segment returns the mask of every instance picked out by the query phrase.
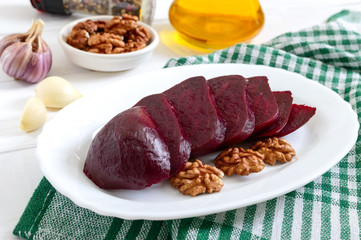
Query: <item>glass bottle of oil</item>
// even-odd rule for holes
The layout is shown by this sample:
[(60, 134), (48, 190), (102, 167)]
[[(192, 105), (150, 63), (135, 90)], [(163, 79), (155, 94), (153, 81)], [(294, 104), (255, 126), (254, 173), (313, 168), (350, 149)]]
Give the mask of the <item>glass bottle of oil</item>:
[(231, 46), (240, 42), (244, 42), (255, 36), (260, 30), (264, 23), (264, 15), (258, 0), (228, 0), (224, 1), (216, 0), (174, 0), (169, 10), (169, 20), (172, 25), (181, 35), (185, 39), (189, 42), (199, 47), (211, 49), (219, 49)]

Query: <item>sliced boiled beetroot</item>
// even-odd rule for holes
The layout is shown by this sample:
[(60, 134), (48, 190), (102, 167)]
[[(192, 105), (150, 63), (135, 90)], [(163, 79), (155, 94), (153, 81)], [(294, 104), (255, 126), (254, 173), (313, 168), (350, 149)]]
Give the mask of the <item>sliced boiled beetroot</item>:
[(151, 117), (145, 107), (139, 106), (127, 110), (117, 115), (106, 124), (95, 137), (90, 146), (83, 171), (95, 184), (101, 188), (108, 189), (142, 189), (162, 181), (169, 178), (170, 168), (170, 154), (167, 146), (155, 122)]
[(251, 137), (253, 138), (261, 138), (274, 136), (280, 132), (284, 127), (286, 125), (291, 111), (293, 98), (291, 92), (289, 91), (276, 91), (272, 93), (275, 97), (278, 105), (278, 111), (279, 111), (277, 120), (270, 125), (264, 130), (260, 133), (254, 136)]
[(211, 152), (214, 150), (223, 142), (225, 134), (225, 126), (224, 121), (215, 103), (213, 94), (205, 78), (200, 76), (187, 79), (164, 92), (174, 107), (181, 124), (188, 135), (192, 146), (191, 154), (193, 157), (203, 155)]
[(226, 75), (207, 80), (214, 94), (217, 107), (220, 111), (226, 123), (226, 132), (224, 141), (221, 145), (228, 146), (233, 145), (241, 142), (248, 138), (253, 132), (255, 125), (255, 117), (247, 102), (247, 79), (239, 75)]
[(290, 113), (287, 124), (285, 126), (276, 136), (277, 137), (282, 137), (295, 131), (308, 122), (316, 112), (316, 108), (304, 105), (292, 104), (291, 112)]
[(171, 167), (170, 174), (171, 176), (177, 173), (183, 169), (186, 163), (190, 159), (191, 145), (185, 131), (179, 121), (178, 117), (177, 117), (173, 107), (169, 101), (164, 94), (155, 94), (146, 97), (140, 100), (135, 106), (144, 106), (148, 111), (157, 124), (159, 128), (163, 135), (164, 139), (168, 146), (170, 154), (171, 159), (170, 160)]
[(248, 78), (248, 87), (247, 89), (249, 97), (249, 103), (252, 110), (255, 116), (255, 125), (254, 134), (258, 134), (259, 132), (263, 130), (277, 119), (278, 115), (278, 107), (277, 102), (272, 92), (268, 83), (268, 78), (264, 76), (257, 76), (255, 77)]

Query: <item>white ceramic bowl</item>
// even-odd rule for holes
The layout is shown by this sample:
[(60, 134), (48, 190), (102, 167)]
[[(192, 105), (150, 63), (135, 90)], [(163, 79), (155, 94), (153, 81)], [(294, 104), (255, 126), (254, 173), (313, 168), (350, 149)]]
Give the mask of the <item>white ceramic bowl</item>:
[(114, 17), (109, 15), (110, 16), (97, 16), (82, 18), (74, 21), (68, 24), (62, 28), (58, 35), (58, 39), (65, 53), (70, 60), (75, 64), (81, 67), (92, 70), (106, 72), (110, 72), (121, 71), (133, 68), (139, 66), (149, 59), (153, 51), (159, 42), (159, 38), (157, 32), (150, 26), (142, 22), (138, 22), (138, 24), (146, 28), (149, 32), (151, 36), (151, 42), (144, 48), (133, 52), (116, 54), (102, 54), (90, 53), (76, 48), (66, 43), (66, 38), (71, 32), (73, 27), (79, 22), (85, 21), (89, 19), (95, 21), (99, 20), (108, 21)]

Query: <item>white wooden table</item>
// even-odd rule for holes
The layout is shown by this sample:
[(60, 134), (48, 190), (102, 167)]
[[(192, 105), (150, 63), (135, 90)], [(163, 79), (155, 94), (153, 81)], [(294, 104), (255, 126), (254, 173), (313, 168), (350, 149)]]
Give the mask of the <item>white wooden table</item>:
[[(35, 85), (22, 83), (9, 77), (0, 69), (0, 239), (16, 239), (12, 232), (34, 191), (42, 177), (34, 151), (36, 144), (36, 139), (42, 129), (30, 133), (25, 133), (19, 129), (19, 119), (25, 103), (29, 97), (33, 96)], [(170, 42), (161, 41), (149, 62), (135, 69), (123, 72), (113, 73), (104, 73), (92, 72), (75, 66), (68, 61), (57, 41), (57, 34), (62, 26), (80, 17), (80, 15), (60, 16), (41, 13), (32, 8), (29, 0), (13, 0), (11, 1), (0, 1), (0, 37), (11, 33), (24, 32), (29, 28), (33, 19), (42, 18), (45, 23), (45, 28), (43, 36), (52, 50), (53, 56), (53, 65), (49, 75), (61, 76), (68, 80), (84, 95), (91, 93), (100, 87), (136, 74), (162, 68), (169, 58), (200, 54), (201, 52), (174, 45)], [(324, 22), (329, 16), (344, 9), (356, 10), (361, 11), (361, 0), (354, 0), (261, 0), (261, 4), (264, 11), (266, 19), (263, 29), (250, 43), (260, 44), (278, 35), (288, 31), (294, 31)], [(174, 31), (168, 21), (168, 10), (172, 0), (158, 0), (155, 18), (153, 25), (161, 36)], [(47, 117), (48, 122), (57, 113), (51, 111)]]

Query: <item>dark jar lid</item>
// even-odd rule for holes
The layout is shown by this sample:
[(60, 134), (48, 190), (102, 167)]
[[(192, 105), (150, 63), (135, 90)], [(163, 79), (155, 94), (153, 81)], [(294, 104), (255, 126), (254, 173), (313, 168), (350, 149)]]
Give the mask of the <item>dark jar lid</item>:
[(38, 10), (50, 13), (61, 14), (71, 14), (67, 12), (66, 12), (63, 4), (63, 0), (30, 0), (32, 6)]

